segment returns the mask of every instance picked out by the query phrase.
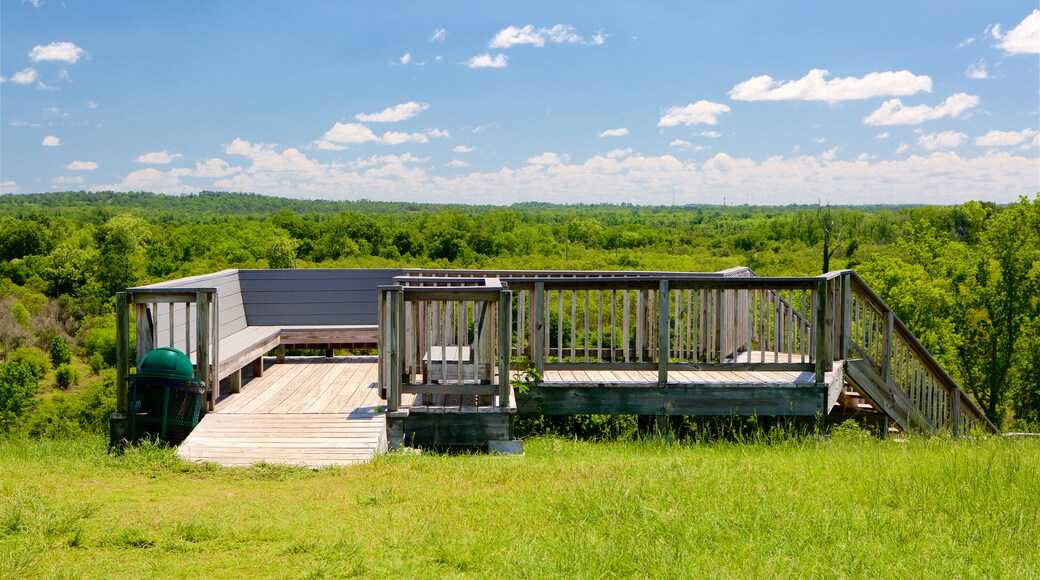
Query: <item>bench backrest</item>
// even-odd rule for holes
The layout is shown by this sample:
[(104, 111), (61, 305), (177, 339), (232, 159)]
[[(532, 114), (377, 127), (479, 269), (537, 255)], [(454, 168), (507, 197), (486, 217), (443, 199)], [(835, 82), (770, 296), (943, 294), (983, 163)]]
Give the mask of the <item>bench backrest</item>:
[(378, 286), (393, 284), (395, 276), (400, 276), (404, 270), (394, 269), (292, 269), (288, 270), (238, 270), (238, 277), (246, 319), (251, 326), (334, 325), (378, 325)]
[[(143, 287), (150, 289), (216, 288), (218, 295), (219, 319), (219, 336), (224, 337), (245, 328), (247, 324), (237, 270), (225, 270), (217, 273), (179, 279), (155, 284)], [(194, 306), (190, 310), (189, 320), (185, 321), (185, 309), (183, 304), (176, 305), (173, 310), (173, 341), (170, 340), (170, 310), (168, 305), (159, 303), (152, 313), (156, 330), (156, 346), (171, 346), (193, 354), (195, 347), (196, 312)], [(186, 348), (185, 341), (186, 333), (192, 338), (190, 348)], [(189, 326), (185, 329), (186, 322)]]

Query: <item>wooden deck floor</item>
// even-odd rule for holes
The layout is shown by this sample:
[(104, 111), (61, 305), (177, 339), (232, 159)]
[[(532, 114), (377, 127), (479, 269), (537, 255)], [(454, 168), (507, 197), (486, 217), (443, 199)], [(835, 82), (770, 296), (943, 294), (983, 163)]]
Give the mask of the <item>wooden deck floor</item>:
[(380, 399), (377, 380), (378, 364), (373, 357), (289, 357), (284, 364), (270, 364), (262, 377), (254, 378), (243, 385), (241, 393), (229, 395), (218, 403), (214, 412), (208, 413), (178, 449), (179, 456), (192, 461), (210, 461), (231, 466), (243, 466), (261, 462), (302, 465), (310, 467), (363, 463), (386, 449), (385, 401)]

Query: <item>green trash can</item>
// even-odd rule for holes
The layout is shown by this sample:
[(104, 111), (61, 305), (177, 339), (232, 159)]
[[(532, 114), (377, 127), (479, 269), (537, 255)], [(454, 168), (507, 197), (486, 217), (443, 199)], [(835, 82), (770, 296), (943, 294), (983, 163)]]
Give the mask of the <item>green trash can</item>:
[(129, 438), (132, 443), (144, 438), (153, 438), (175, 445), (183, 441), (199, 421), (203, 412), (205, 385), (194, 378), (194, 369), (189, 357), (179, 350), (167, 346), (150, 351), (138, 365), (138, 373), (128, 376)]

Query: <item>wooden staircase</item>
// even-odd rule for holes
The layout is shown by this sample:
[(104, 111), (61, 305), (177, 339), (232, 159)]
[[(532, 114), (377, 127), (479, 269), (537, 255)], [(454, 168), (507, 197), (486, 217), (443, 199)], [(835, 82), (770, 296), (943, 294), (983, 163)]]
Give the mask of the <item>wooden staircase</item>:
[(863, 412), (881, 411), (903, 432), (925, 432), (961, 435), (977, 430), (999, 432), (972, 399), (965, 393), (894, 313), (854, 271), (846, 270), (827, 275), (830, 303), (837, 307), (828, 309), (828, 325), (835, 361), (843, 367), (846, 385), (853, 390), (841, 397), (847, 408), (853, 405)]

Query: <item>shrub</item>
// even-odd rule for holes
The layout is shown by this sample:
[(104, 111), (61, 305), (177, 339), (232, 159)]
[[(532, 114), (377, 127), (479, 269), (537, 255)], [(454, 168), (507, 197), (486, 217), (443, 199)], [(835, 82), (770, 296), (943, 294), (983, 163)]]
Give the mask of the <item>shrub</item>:
[(88, 359), (97, 352), (108, 366), (116, 366), (116, 346), (117, 342), (115, 320), (98, 320), (99, 324), (85, 327), (80, 333), (78, 342), (82, 351), (81, 355)]
[(99, 375), (106, 366), (104, 359), (99, 352), (94, 352), (89, 356), (87, 361), (93, 374)]
[(28, 366), (29, 369), (37, 380), (43, 379), (51, 367), (50, 361), (46, 354), (40, 349), (35, 347), (21, 347), (16, 349), (9, 355), (8, 360), (12, 362), (21, 362)]
[(43, 402), (25, 416), (24, 429), (31, 437), (56, 439), (78, 437), (86, 433), (101, 434), (108, 428), (108, 420), (115, 407), (114, 373), (108, 372), (101, 382), (91, 385), (78, 394), (57, 394), (52, 398)]
[(58, 387), (64, 390), (78, 383), (79, 377), (79, 372), (69, 364), (66, 363), (59, 366), (56, 371), (56, 380)]
[(39, 380), (30, 365), (24, 361), (10, 360), (0, 364), (0, 433), (5, 433), (16, 425), (21, 415), (32, 407), (32, 400), (38, 388)]
[(50, 356), (52, 364), (56, 367), (71, 363), (71, 350), (67, 340), (60, 336), (55, 336), (50, 345)]

